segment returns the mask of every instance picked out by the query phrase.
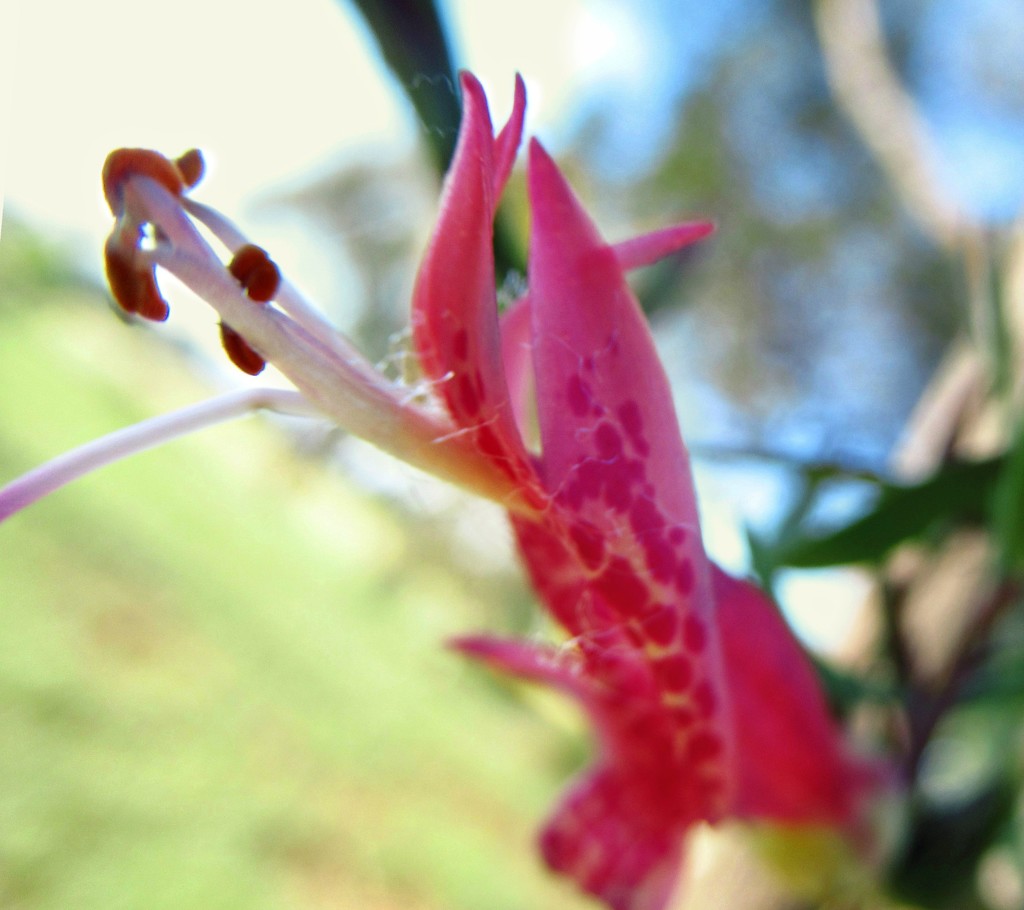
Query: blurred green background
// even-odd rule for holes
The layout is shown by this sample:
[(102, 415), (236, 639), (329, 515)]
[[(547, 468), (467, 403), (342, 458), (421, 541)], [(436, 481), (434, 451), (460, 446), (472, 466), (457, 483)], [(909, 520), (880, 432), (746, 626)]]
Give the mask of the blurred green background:
[[(255, 422), (222, 428), (111, 467), (9, 521), (0, 546), (0, 906), (7, 908), (491, 908), (577, 904), (540, 872), (532, 847), (533, 829), (579, 756), (576, 740), (510, 701), (509, 694), (439, 645), (453, 633), (503, 624), (523, 608), (524, 592), (452, 567), (443, 534), (403, 517), (316, 462), (301, 459), (280, 430)], [(203, 395), (203, 386), (188, 381), (180, 356), (148, 332), (131, 332), (128, 344), (111, 343), (112, 317), (94, 290), (54, 275), (55, 256), (8, 223), (0, 256), (0, 279), (8, 293), (0, 310), (0, 386), (19, 393), (4, 395), (0, 475), (12, 476), (106, 427), (112, 429)]]

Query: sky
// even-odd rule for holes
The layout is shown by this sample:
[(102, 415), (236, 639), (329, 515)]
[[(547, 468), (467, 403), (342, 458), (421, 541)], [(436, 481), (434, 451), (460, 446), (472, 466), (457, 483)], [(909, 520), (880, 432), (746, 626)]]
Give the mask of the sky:
[[(98, 175), (107, 151), (120, 146), (150, 146), (172, 154), (194, 145), (207, 150), (215, 178), (203, 186), (210, 201), (236, 213), (257, 193), (336, 161), (339, 154), (412, 148), (416, 132), (402, 98), (382, 72), (358, 15), (340, 0), (303, 0), (261, 6), (259, 16), (245, 0), (176, 0), (173, 10), (153, 0), (94, 0), (88, 4), (0, 2), (0, 117), (0, 184), (10, 210), (46, 228), (93, 240), (105, 232), (107, 218), (99, 193)], [(657, 131), (670, 122), (668, 107), (706, 72), (710, 58), (741, 28), (760, 27), (750, 0), (723, 0), (718, 5), (656, 0), (634, 9), (610, 0), (520, 0), (513, 15), (473, 0), (444, 0), (457, 57), (483, 80), (498, 116), (509, 108), (513, 74), (522, 70), (529, 87), (528, 130), (556, 143), (594, 103), (610, 106), (615, 127), (603, 152), (606, 164), (642, 166), (644, 149), (658, 148)], [(1024, 120), (977, 91), (970, 48), (980, 41), (993, 48), (990, 68), (1006, 69), (1015, 40), (993, 40), (993, 24), (1006, 23), (994, 36), (1024, 34), (1024, 15), (1007, 16), (1016, 0), (946, 0), (930, 7), (921, 21), (921, 44), (911, 57), (912, 76), (942, 147), (948, 175), (983, 213), (1010, 218), (1020, 209), (1024, 169)]]
[[(335, 0), (300, 0), (262, 7), (260, 16), (248, 0), (176, 0), (170, 16), (167, 4), (138, 0), (93, 0), (87, 4), (3, 3), (0, 24), (6, 37), (5, 112), (6, 163), (0, 172), (8, 209), (44, 228), (96, 239), (109, 228), (99, 189), (99, 175), (106, 153), (119, 146), (153, 147), (173, 155), (193, 146), (206, 150), (212, 178), (203, 185), (209, 201), (237, 213), (256, 193), (323, 166), (345, 150), (413, 148), (415, 129), (398, 91), (381, 73), (374, 51), (357, 16)], [(497, 112), (508, 110), (516, 67), (525, 70), (531, 86), (531, 126), (563, 107), (593, 51), (571, 38), (582, 15), (579, 3), (522, 0), (515, 15), (495, 29), (492, 6), (457, 0), (448, 5), (462, 59), (482, 78)]]

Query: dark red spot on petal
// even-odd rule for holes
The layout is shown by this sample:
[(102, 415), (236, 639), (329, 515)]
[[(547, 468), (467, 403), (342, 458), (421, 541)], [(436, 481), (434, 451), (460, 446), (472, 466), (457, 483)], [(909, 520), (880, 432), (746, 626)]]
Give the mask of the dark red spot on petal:
[(602, 465), (605, 469), (605, 500), (609, 507), (617, 511), (624, 512), (628, 510), (632, 502), (632, 482), (628, 470), (624, 470), (622, 465)]
[(643, 482), (645, 478), (645, 472), (644, 463), (638, 459), (626, 459), (621, 462), (620, 468), (625, 476), (629, 478), (631, 482), (639, 486), (641, 485), (646, 486)]
[(695, 582), (694, 570), (691, 562), (687, 558), (680, 561), (675, 576), (675, 587), (681, 594), (686, 595), (690, 594), (693, 590)]
[(650, 446), (643, 434), (643, 425), (642, 414), (638, 404), (635, 400), (628, 400), (618, 407), (617, 415), (630, 441), (639, 455), (646, 458), (650, 453)]
[(609, 422), (602, 422), (596, 427), (594, 439), (598, 457), (606, 461), (619, 458), (623, 453), (621, 436)]
[(629, 436), (634, 439), (642, 434), (643, 428), (642, 415), (638, 403), (634, 400), (630, 399), (623, 403), (617, 410), (617, 414), (622, 425)]
[(651, 537), (644, 542), (645, 560), (647, 565), (655, 579), (665, 584), (670, 581), (676, 568), (676, 557), (674, 549), (662, 537)]
[(685, 730), (697, 723), (698, 719), (696, 713), (691, 709), (684, 705), (673, 705), (670, 709), (673, 727), (677, 731)]
[(620, 614), (629, 616), (641, 613), (648, 600), (649, 591), (645, 583), (639, 578), (629, 562), (617, 556), (593, 582), (594, 589)]
[(584, 564), (588, 569), (595, 569), (603, 562), (605, 546), (599, 531), (592, 524), (581, 522), (570, 527), (570, 535), (577, 551)]
[(630, 511), (630, 523), (636, 536), (642, 536), (661, 529), (665, 525), (665, 520), (660, 511), (651, 499), (643, 496), (634, 501)]
[(676, 546), (680, 545), (686, 540), (687, 533), (684, 527), (676, 525), (669, 530), (668, 537), (670, 543)]
[(706, 630), (702, 621), (692, 613), (688, 613), (683, 622), (683, 639), (684, 645), (690, 652), (697, 653), (704, 651), (707, 641), (707, 637)]
[(586, 460), (579, 464), (576, 471), (576, 481), (579, 486), (581, 495), (584, 499), (595, 498), (601, 494), (604, 476), (601, 464), (592, 460)]
[(692, 684), (694, 677), (694, 672), (692, 663), (688, 657), (681, 653), (674, 653), (659, 659), (653, 664), (653, 670), (656, 679), (661, 688), (673, 692), (683, 692)]
[(566, 505), (573, 511), (578, 511), (582, 506), (584, 499), (583, 490), (581, 484), (577, 481), (568, 482), (559, 492), (557, 499)]
[(723, 744), (721, 740), (715, 733), (708, 731), (700, 731), (694, 735), (687, 747), (686, 752), (687, 760), (696, 765), (703, 764), (718, 758), (723, 754)]
[(679, 631), (679, 614), (673, 607), (666, 605), (656, 605), (650, 614), (644, 617), (641, 623), (642, 633), (654, 644), (660, 647), (666, 647), (675, 640)]
[(624, 739), (628, 740), (624, 745), (630, 746), (642, 755), (649, 762), (651, 758), (668, 753), (670, 741), (674, 732), (667, 724), (664, 714), (654, 714), (650, 712), (634, 713), (627, 719), (623, 727)]
[(590, 388), (584, 380), (577, 373), (569, 378), (567, 390), (567, 397), (570, 410), (576, 416), (581, 418), (587, 415), (592, 401), (592, 393)]
[(711, 716), (717, 707), (717, 699), (709, 682), (705, 681), (700, 683), (694, 693), (694, 704), (697, 711), (700, 716), (706, 718)]

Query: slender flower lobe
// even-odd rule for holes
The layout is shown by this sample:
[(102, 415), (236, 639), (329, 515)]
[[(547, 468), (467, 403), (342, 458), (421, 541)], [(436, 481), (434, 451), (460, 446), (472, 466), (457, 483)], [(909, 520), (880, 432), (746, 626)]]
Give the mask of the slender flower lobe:
[(483, 88), (474, 78), (463, 75), (464, 112), (458, 145), (443, 193), (439, 218), (414, 289), (412, 319), (414, 343), (423, 372), (434, 381), (451, 417), (474, 442), (479, 452), (537, 502), (537, 480), (516, 425), (503, 367), (498, 318), (492, 240), (496, 201), (509, 175), (522, 132), (525, 98), (522, 80), (517, 80), (516, 103), (508, 124), (495, 140)]

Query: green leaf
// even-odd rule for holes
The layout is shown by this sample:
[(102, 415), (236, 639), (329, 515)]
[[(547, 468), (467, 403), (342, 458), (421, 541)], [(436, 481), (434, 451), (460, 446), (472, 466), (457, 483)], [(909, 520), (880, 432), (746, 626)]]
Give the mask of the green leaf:
[(995, 486), (992, 501), (992, 527), (999, 549), (1002, 568), (1006, 575), (1024, 569), (1024, 424), (1022, 424), (1006, 457)]
[(891, 703), (897, 700), (900, 694), (896, 687), (882, 684), (851, 673), (823, 660), (818, 656), (808, 653), (833, 713), (840, 717), (844, 717), (855, 707), (863, 702), (880, 703)]
[(453, 156), (461, 112), (456, 76), (451, 54), (439, 12), (433, 0), (352, 0), (367, 22), (386, 64), (396, 77), (416, 111), (438, 172), (444, 173)]
[(998, 648), (984, 660), (965, 682), (959, 697), (961, 702), (992, 708), (1003, 706), (1017, 712), (1024, 701), (1024, 646), (1018, 641), (1011, 645)]
[[(387, 66), (395, 76), (412, 105), (421, 124), (423, 136), (430, 150), (432, 162), (439, 177), (447, 171), (455, 151), (462, 107), (455, 65), (441, 15), (434, 0), (352, 0), (364, 18)], [(525, 272), (525, 255), (506, 217), (499, 213), (495, 223), (493, 240), (496, 270), (499, 282), (510, 272)]]
[(879, 500), (870, 512), (838, 530), (823, 535), (798, 531), (785, 535), (776, 547), (776, 564), (800, 568), (812, 568), (855, 563), (878, 563), (892, 549), (905, 541), (921, 539), (939, 527), (965, 521), (980, 522), (984, 519), (1003, 466), (1002, 457), (976, 462), (951, 462), (926, 481), (909, 487), (884, 483)]

